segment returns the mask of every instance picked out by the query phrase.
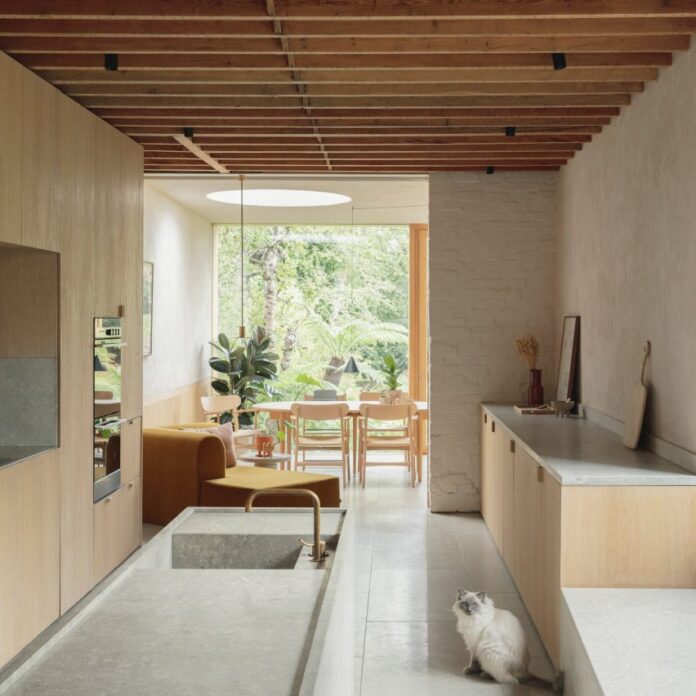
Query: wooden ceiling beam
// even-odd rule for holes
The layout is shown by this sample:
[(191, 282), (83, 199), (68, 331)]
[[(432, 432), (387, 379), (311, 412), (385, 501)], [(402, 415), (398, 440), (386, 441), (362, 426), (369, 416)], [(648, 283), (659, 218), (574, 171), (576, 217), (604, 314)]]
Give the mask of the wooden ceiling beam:
[[(378, 123), (382, 121), (404, 121), (430, 119), (491, 118), (512, 117), (547, 118), (552, 117), (617, 116), (620, 112), (620, 107), (592, 106), (561, 106), (559, 107), (505, 107), (504, 112), (498, 107), (453, 107), (421, 109), (414, 113), (406, 109), (363, 110), (352, 108), (343, 108), (320, 110), (315, 114), (316, 120), (334, 122), (348, 119), (368, 123)], [(294, 120), (301, 122), (306, 122), (306, 114), (302, 109), (288, 110), (208, 108), (192, 109), (186, 107), (178, 108), (137, 108), (105, 107), (94, 109), (94, 113), (102, 118), (132, 118), (172, 120), (182, 123), (189, 120), (202, 121), (219, 119), (229, 123), (244, 123), (252, 119), (256, 123), (274, 124), (280, 121)]]
[[(488, 95), (531, 94), (621, 94), (642, 92), (644, 88), (643, 82), (549, 82), (530, 83), (518, 82), (500, 83), (456, 83), (420, 84), (382, 83), (378, 86), (361, 84), (307, 85), (302, 93), (308, 97), (405, 96)], [(297, 86), (292, 84), (280, 85), (273, 84), (217, 85), (140, 84), (87, 83), (64, 87), (63, 91), (70, 96), (80, 97), (102, 95), (147, 96), (252, 96), (256, 97), (269, 96), (276, 98), (297, 97)]]
[(123, 56), (135, 54), (167, 54), (174, 55), (219, 54), (226, 56), (265, 56), (293, 54), (299, 67), (311, 57), (349, 55), (357, 59), (383, 53), (399, 55), (445, 54), (449, 57), (473, 54), (546, 53), (556, 52), (577, 53), (643, 53), (687, 50), (690, 45), (690, 35), (672, 35), (618, 36), (556, 36), (444, 37), (294, 38), (289, 39), (283, 34), (284, 44), (279, 44), (275, 37), (259, 38), (163, 37), (44, 36), (0, 36), (0, 49), (11, 54), (42, 53), (118, 53)]
[[(321, 0), (276, 0), (278, 17), (282, 19), (375, 19), (386, 17), (391, 19), (426, 18), (534, 18), (643, 17), (696, 16), (696, 4), (691, 0), (566, 0), (535, 0), (531, 1), (509, 0), (403, 0), (396, 2), (389, 0)], [(196, 20), (227, 18), (232, 19), (266, 19), (265, 8), (255, 0), (238, 0), (226, 3), (215, 0), (143, 0), (121, 0), (117, 3), (107, 0), (62, 0), (59, 4), (52, 0), (33, 0), (29, 2), (18, 2), (14, 0), (0, 0), (0, 18), (81, 18), (104, 19), (148, 18), (159, 19), (163, 17)]]
[[(639, 18), (606, 17), (593, 18), (453, 19), (381, 19), (329, 21), (283, 20), (284, 33), (289, 37), (321, 38), (338, 36), (361, 37), (492, 36), (631, 36), (685, 34), (696, 34), (696, 17), (652, 17)], [(13, 35), (147, 37), (258, 38), (274, 36), (272, 21), (255, 21), (220, 19), (198, 20), (161, 18), (153, 19), (118, 19), (110, 18), (106, 21), (85, 19), (50, 19), (43, 16), (30, 19), (4, 19), (0, 27), (0, 36)]]
[[(509, 108), (517, 106), (535, 107), (568, 106), (622, 106), (630, 104), (631, 98), (630, 94), (573, 94), (569, 95), (521, 95), (417, 97), (344, 97), (340, 98), (324, 97), (313, 99), (312, 108), (325, 110), (349, 108), (358, 109), (408, 109), (412, 110), (456, 107), (488, 107)], [(239, 110), (249, 109), (292, 110), (302, 106), (301, 98), (285, 98), (281, 101), (272, 97), (215, 97), (203, 95), (199, 97), (178, 96), (172, 97), (147, 95), (137, 96), (105, 96), (101, 95), (75, 98), (87, 108), (120, 107), (159, 107), (163, 109), (184, 106), (190, 109), (217, 107)]]
[[(435, 54), (404, 53), (400, 54), (363, 54), (359, 55), (341, 54), (303, 54), (296, 57), (296, 69), (301, 70), (325, 71), (372, 69), (379, 70), (479, 68), (547, 68), (551, 76), (551, 56), (544, 53), (503, 53)], [(118, 68), (128, 70), (159, 68), (220, 70), (231, 71), (278, 70), (287, 69), (285, 56), (278, 54), (236, 54), (232, 56), (221, 54), (185, 54), (138, 53), (120, 55)], [(637, 52), (633, 53), (566, 53), (568, 67), (662, 67), (671, 65), (672, 55), (666, 52)], [(109, 51), (105, 45), (100, 53), (22, 53), (9, 51), (19, 62), (34, 70), (45, 70), (49, 68), (88, 68), (104, 70), (104, 53)]]
[[(495, 82), (553, 83), (568, 82), (642, 82), (656, 79), (659, 71), (655, 68), (643, 67), (569, 67), (562, 71), (553, 71), (551, 65), (539, 68), (509, 68), (502, 70), (495, 68), (458, 68), (443, 70), (430, 69), (424, 70), (415, 69), (370, 71), (362, 70), (318, 71), (307, 70), (296, 71), (303, 83), (309, 85), (321, 85), (338, 84), (342, 85), (363, 84), (378, 85), (385, 82), (395, 84), (437, 84)], [(87, 69), (42, 69), (37, 71), (40, 76), (56, 85), (88, 83), (115, 84), (186, 84), (193, 85), (220, 84), (239, 85), (274, 84), (287, 85), (293, 83), (290, 70), (268, 70), (251, 72), (231, 70), (142, 69), (138, 70), (122, 69), (115, 71), (106, 71), (101, 66)]]

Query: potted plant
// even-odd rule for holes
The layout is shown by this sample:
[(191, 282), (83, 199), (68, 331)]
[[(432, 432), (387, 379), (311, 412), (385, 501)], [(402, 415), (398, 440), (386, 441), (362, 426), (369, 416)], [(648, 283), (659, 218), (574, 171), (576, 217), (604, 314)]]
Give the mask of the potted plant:
[(385, 395), (387, 403), (395, 403), (401, 395), (401, 391), (399, 388), (399, 378), (405, 369), (399, 366), (394, 356), (390, 354), (386, 354), (383, 358), (383, 365), (381, 369), (384, 376), (386, 390)]
[[(269, 381), (277, 379), (277, 369), (278, 355), (269, 350), (270, 340), (263, 328), (257, 327), (248, 339), (238, 339), (232, 342), (223, 332), (219, 335), (217, 343), (210, 342), (217, 354), (209, 359), (210, 366), (216, 375), (211, 384), (214, 391), (220, 395), (237, 394), (241, 399), (241, 409), (247, 409), (258, 397), (266, 394), (265, 386)], [(240, 424), (249, 425), (253, 422), (251, 413), (240, 413)], [(231, 414), (223, 414), (220, 423), (231, 421)]]

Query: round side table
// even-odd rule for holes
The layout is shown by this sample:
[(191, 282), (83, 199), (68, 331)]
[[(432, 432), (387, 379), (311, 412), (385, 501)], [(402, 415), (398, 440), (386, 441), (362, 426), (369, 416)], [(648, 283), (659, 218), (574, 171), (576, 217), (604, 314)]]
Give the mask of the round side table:
[(283, 453), (273, 453), (273, 455), (266, 457), (260, 457), (255, 454), (252, 453), (248, 454), (237, 455), (239, 460), (251, 463), (256, 467), (261, 467), (279, 469), (285, 469), (292, 459), (292, 455)]

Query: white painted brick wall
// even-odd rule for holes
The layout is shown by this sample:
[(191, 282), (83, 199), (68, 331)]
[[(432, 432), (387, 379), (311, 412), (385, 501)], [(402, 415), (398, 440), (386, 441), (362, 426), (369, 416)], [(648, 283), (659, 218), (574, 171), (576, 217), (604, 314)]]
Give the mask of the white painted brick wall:
[(513, 402), (525, 398), (529, 373), (511, 345), (519, 334), (533, 332), (542, 345), (541, 366), (544, 370), (544, 388), (550, 396), (555, 383), (554, 360), (554, 283), (557, 173), (553, 172), (510, 172), (491, 175), (475, 173), (434, 174), (430, 178), (429, 314), (430, 342), (430, 403), (431, 407), (430, 484), (431, 509), (436, 512), (480, 510), (480, 456), (479, 405), (481, 401)]

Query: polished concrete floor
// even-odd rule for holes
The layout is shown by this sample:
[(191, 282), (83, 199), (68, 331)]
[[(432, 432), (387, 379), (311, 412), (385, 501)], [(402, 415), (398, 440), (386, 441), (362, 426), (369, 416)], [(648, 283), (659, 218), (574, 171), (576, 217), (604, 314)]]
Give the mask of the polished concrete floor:
[(369, 470), (366, 489), (354, 485), (345, 491), (343, 503), (355, 513), (357, 563), (355, 661), (357, 692), (360, 696), (480, 696), (527, 695), (547, 693), (530, 687), (497, 685), (462, 673), (469, 656), (456, 629), (451, 608), (458, 588), (487, 591), (499, 606), (513, 611), (525, 625), (531, 657), (530, 669), (536, 674), (550, 678), (552, 669), (522, 602), (479, 514), (436, 515), (429, 512), (426, 503), (427, 491), (425, 481), (415, 489), (409, 488), (403, 469), (375, 468)]

